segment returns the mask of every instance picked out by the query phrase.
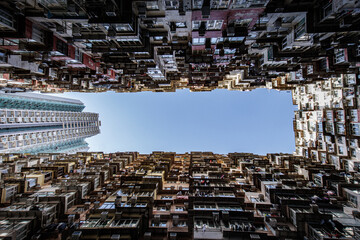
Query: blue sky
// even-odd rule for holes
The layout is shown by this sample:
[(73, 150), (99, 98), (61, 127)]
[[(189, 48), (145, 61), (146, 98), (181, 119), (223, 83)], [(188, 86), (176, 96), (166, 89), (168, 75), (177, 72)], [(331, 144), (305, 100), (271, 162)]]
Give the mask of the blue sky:
[(179, 153), (194, 151), (211, 151), (217, 153), (240, 152), (251, 152), (259, 154), (265, 154), (269, 152), (276, 152), (293, 153), (295, 145), (292, 121), (295, 108), (292, 104), (291, 93), (264, 89), (257, 89), (250, 92), (229, 91), (220, 89), (210, 92), (190, 92), (186, 90), (180, 90), (176, 92), (166, 93), (143, 92), (139, 93), (116, 93), (112, 92), (100, 93), (65, 93), (58, 96), (80, 99), (86, 106), (85, 111), (99, 113), (102, 124), (100, 134), (87, 139), (91, 151), (113, 152), (118, 151), (137, 151), (141, 153), (149, 153), (153, 151), (175, 151)]

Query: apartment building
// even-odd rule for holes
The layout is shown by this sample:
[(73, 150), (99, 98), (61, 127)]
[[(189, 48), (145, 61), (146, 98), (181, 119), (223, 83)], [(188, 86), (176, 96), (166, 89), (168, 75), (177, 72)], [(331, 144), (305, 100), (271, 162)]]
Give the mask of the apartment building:
[(25, 92), (6, 93), (2, 92), (0, 95), (1, 108), (0, 109), (0, 126), (1, 152), (27, 152), (31, 153), (44, 152), (75, 152), (88, 149), (85, 138), (93, 136), (99, 133), (100, 123), (98, 119), (98, 114), (83, 112), (84, 104), (78, 100), (62, 98), (54, 96), (37, 94)]
[[(318, 1), (314, 0), (302, 1), (248, 0), (220, 1), (190, 0), (124, 1), (78, 1), (66, 0), (46, 1), (3, 0), (0, 6), (1, 27), (0, 32), (0, 87), (5, 88), (18, 88), (52, 92), (74, 91), (87, 92), (99, 92), (111, 90), (119, 92), (158, 91), (175, 91), (182, 88), (188, 88), (192, 91), (209, 91), (219, 88), (251, 90), (258, 87), (264, 87), (276, 77), (291, 73), (293, 83), (302, 84), (314, 80), (328, 79), (334, 75), (357, 73), (359, 58), (359, 28), (357, 22), (359, 18), (357, 1)], [(228, 80), (238, 75), (238, 71), (242, 72), (241, 84), (229, 85)]]
[(326, 163), (331, 163), (339, 169), (345, 169), (348, 171), (358, 171), (359, 147), (357, 138), (358, 134), (358, 109), (356, 93), (356, 78), (355, 74), (342, 74), (338, 77), (334, 77), (321, 81), (315, 81), (304, 86), (296, 86), (293, 90), (293, 97), (294, 103), (298, 105), (298, 111), (295, 112), (294, 127), (296, 142), (296, 154), (314, 159), (319, 162)]
[[(1, 154), (2, 167), (30, 163), (20, 169), (8, 168), (9, 172), (1, 176), (0, 188), (2, 192), (0, 215), (0, 224), (4, 225), (2, 229), (2, 236), (9, 238), (25, 239), (36, 236), (42, 238), (107, 239), (293, 239), (359, 239), (359, 173), (337, 169), (333, 164), (320, 164), (314, 159), (288, 154), (269, 154), (265, 156), (243, 153), (215, 154), (211, 152), (195, 152), (180, 154), (172, 152), (154, 152), (150, 154), (142, 154), (131, 152), (116, 153), (80, 152), (75, 154), (41, 153), (36, 155), (12, 154)], [(71, 174), (54, 176), (59, 173), (59, 167), (62, 162), (66, 164), (73, 163)], [(33, 185), (25, 184), (21, 179), (32, 179)], [(55, 167), (46, 170), (42, 168), (50, 165)], [(101, 165), (105, 160), (109, 165)], [(105, 172), (111, 173), (106, 177)]]

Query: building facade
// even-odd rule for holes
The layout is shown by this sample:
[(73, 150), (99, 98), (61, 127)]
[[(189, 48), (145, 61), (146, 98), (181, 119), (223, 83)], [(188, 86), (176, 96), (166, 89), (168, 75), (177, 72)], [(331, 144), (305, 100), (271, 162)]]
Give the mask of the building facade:
[(0, 223), (3, 239), (26, 239), (35, 236), (45, 239), (141, 239), (151, 240), (162, 239), (209, 239), (220, 240), (241, 239), (286, 240), (309, 239), (313, 240), (326, 239), (347, 240), (360, 238), (360, 202), (359, 173), (339, 170), (332, 164), (321, 164), (308, 158), (286, 154), (255, 155), (250, 153), (215, 154), (211, 152), (195, 152), (179, 154), (172, 152), (154, 152), (150, 154), (140, 154), (136, 152), (105, 153), (101, 152), (79, 152), (75, 154), (46, 153), (34, 155), (26, 154), (0, 154), (0, 168), (1, 172), (0, 189), (1, 194)]
[(98, 119), (98, 114), (94, 113), (82, 112), (85, 107), (81, 101), (53, 96), (30, 93), (16, 92), (18, 93), (0, 93), (0, 135), (1, 143), (0, 152), (27, 152), (31, 153), (44, 152), (74, 152), (87, 149), (87, 144), (85, 138), (93, 136), (99, 133), (99, 129), (100, 123)]

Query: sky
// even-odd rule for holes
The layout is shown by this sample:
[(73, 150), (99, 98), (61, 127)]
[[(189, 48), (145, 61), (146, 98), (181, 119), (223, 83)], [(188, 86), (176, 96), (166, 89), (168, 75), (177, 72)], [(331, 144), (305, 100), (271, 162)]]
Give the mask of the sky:
[(291, 153), (295, 150), (295, 141), (293, 129), (293, 120), (295, 107), (292, 103), (290, 91), (281, 91), (262, 89), (257, 89), (250, 92), (230, 91), (223, 89), (218, 89), (211, 92), (192, 92), (185, 89), (167, 93), (154, 92), (124, 93), (107, 92), (103, 93), (78, 93), (74, 92), (61, 94), (57, 96), (79, 99), (87, 106), (83, 111), (99, 113), (99, 118), (101, 122), (100, 134), (87, 139), (91, 151), (115, 152), (120, 151), (135, 151), (146, 154), (155, 151), (173, 151), (179, 153), (195, 151), (210, 151), (216, 153), (225, 154), (231, 152), (251, 152), (257, 154), (262, 154), (278, 152)]

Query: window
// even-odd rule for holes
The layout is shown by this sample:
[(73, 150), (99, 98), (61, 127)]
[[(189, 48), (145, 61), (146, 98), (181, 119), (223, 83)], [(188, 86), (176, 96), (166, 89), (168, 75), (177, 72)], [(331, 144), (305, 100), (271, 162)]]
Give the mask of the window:
[(264, 0), (251, 0), (253, 1), (247, 0), (234, 0), (233, 3), (232, 8), (246, 8), (259, 7), (263, 7), (266, 2), (268, 1)]
[(342, 146), (338, 146), (338, 153), (342, 155), (344, 154), (343, 147)]
[(345, 120), (344, 111), (340, 110), (336, 112), (336, 117), (338, 121), (344, 121)]
[(313, 65), (308, 65), (307, 68), (307, 73), (309, 74), (313, 74)]
[(292, 22), (295, 18), (295, 16), (292, 16), (288, 17), (283, 17), (282, 19), (282, 23), (292, 23)]
[(116, 31), (120, 32), (133, 31), (133, 29), (130, 24), (116, 24)]
[(177, 0), (169, 1), (171, 0), (166, 0), (165, 2), (165, 6), (167, 10), (173, 10), (178, 9), (179, 2)]
[(167, 211), (166, 207), (164, 206), (160, 206), (155, 209), (158, 211)]
[(321, 70), (325, 70), (328, 69), (328, 65), (327, 58), (322, 58), (324, 59), (321, 59), (319, 63), (319, 67)]
[(193, 0), (193, 8), (196, 9), (200, 9), (202, 7), (203, 1), (201, 0)]
[(33, 27), (32, 32), (32, 39), (38, 42), (39, 42), (43, 43), (44, 41), (44, 33), (39, 29), (35, 27)]
[(296, 211), (293, 209), (291, 209), (290, 212), (290, 219), (291, 219), (293, 224), (295, 225), (293, 226), (297, 226), (296, 215)]
[(0, 39), (0, 45), (7, 46), (15, 46), (19, 44), (19, 40), (17, 39), (2, 39), (4, 38)]
[(350, 148), (350, 152), (352, 157), (356, 157), (356, 150), (354, 148)]
[(192, 29), (194, 30), (198, 30), (200, 26), (201, 22), (202, 21), (192, 21)]
[[(327, 161), (327, 154), (326, 153), (322, 153), (321, 152), (320, 157), (322, 163), (326, 163)], [(329, 145), (329, 149), (330, 147), (332, 145)], [(328, 151), (331, 152), (331, 150)]]
[(0, 52), (0, 62), (6, 62), (6, 54), (2, 52)]
[(214, 45), (218, 43), (219, 39), (220, 38), (211, 38), (211, 44)]
[(175, 24), (177, 28), (186, 28), (186, 22), (176, 22)]
[(153, 2), (146, 2), (146, 6), (147, 10), (158, 10), (159, 8), (158, 3), (155, 1), (151, 1)]
[(347, 58), (346, 60), (346, 56), (345, 49), (335, 49), (335, 63), (339, 63), (346, 62)]
[(192, 40), (192, 44), (195, 45), (204, 45), (205, 44), (205, 40), (207, 39), (204, 38), (193, 38)]
[(172, 200), (172, 196), (162, 196), (161, 199), (168, 200)]
[(294, 32), (294, 38), (297, 39), (301, 37), (305, 34), (306, 30), (306, 25), (305, 16), (300, 22), (295, 25)]
[(355, 171), (359, 171), (359, 169), (360, 163), (358, 162), (354, 162), (354, 169)]
[(332, 111), (327, 111), (326, 114), (327, 119), (332, 120), (333, 119), (332, 115)]
[(350, 139), (350, 146), (352, 147), (356, 147), (357, 146), (356, 141), (356, 139)]
[(271, 61), (273, 60), (273, 48), (271, 47), (269, 47), (267, 52), (268, 54), (268, 60)]
[(194, 205), (194, 209), (197, 210), (210, 210), (215, 209), (217, 208), (213, 205), (196, 205), (198, 204)]
[(81, 51), (80, 52), (79, 48), (76, 48), (75, 51), (75, 60), (80, 61), (78, 62), (83, 62), (83, 55)]
[(156, 227), (166, 227), (167, 223), (168, 222), (161, 221), (163, 222), (155, 223), (154, 219), (151, 224), (151, 226)]
[(356, 208), (357, 206), (357, 197), (348, 193), (347, 195), (348, 201), (349, 201), (355, 205)]
[(247, 19), (238, 19), (234, 21), (235, 25), (243, 27), (248, 27), (251, 22), (253, 19), (249, 18)]
[(215, 9), (224, 8), (228, 8), (229, 2), (229, 0), (212, 0), (211, 3), (211, 8)]
[(58, 39), (57, 38), (56, 45), (56, 50), (66, 55), (68, 55), (68, 47), (66, 43)]
[(351, 129), (353, 135), (358, 136), (360, 135), (360, 125), (358, 124), (352, 124), (350, 125)]
[(0, 10), (0, 23), (2, 23), (10, 27), (13, 27), (13, 19), (12, 15), (8, 13), (8, 12), (1, 9)]
[(207, 20), (207, 25), (206, 29), (209, 30), (221, 30), (221, 28), (223, 24), (223, 20), (209, 20), (208, 22)]
[[(206, 29), (209, 30), (221, 30), (224, 20), (207, 20), (209, 21), (205, 21)], [(200, 28), (201, 22), (202, 21), (192, 21), (192, 29), (194, 30), (198, 30)]]
[[(236, 49), (224, 49), (224, 55), (228, 55), (235, 54), (236, 53)], [(216, 55), (220, 54), (220, 49), (216, 49), (214, 52), (214, 54), (218, 54)]]
[(180, 221), (177, 225), (177, 227), (186, 227), (187, 225), (185, 221)]
[(175, 211), (184, 211), (184, 207), (176, 206), (175, 209)]
[(244, 39), (244, 37), (230, 37), (227, 39), (231, 42), (242, 42)]
[(330, 15), (331, 15), (333, 11), (332, 8), (332, 3), (331, 1), (326, 4), (325, 5), (323, 8), (323, 18), (325, 18)]

